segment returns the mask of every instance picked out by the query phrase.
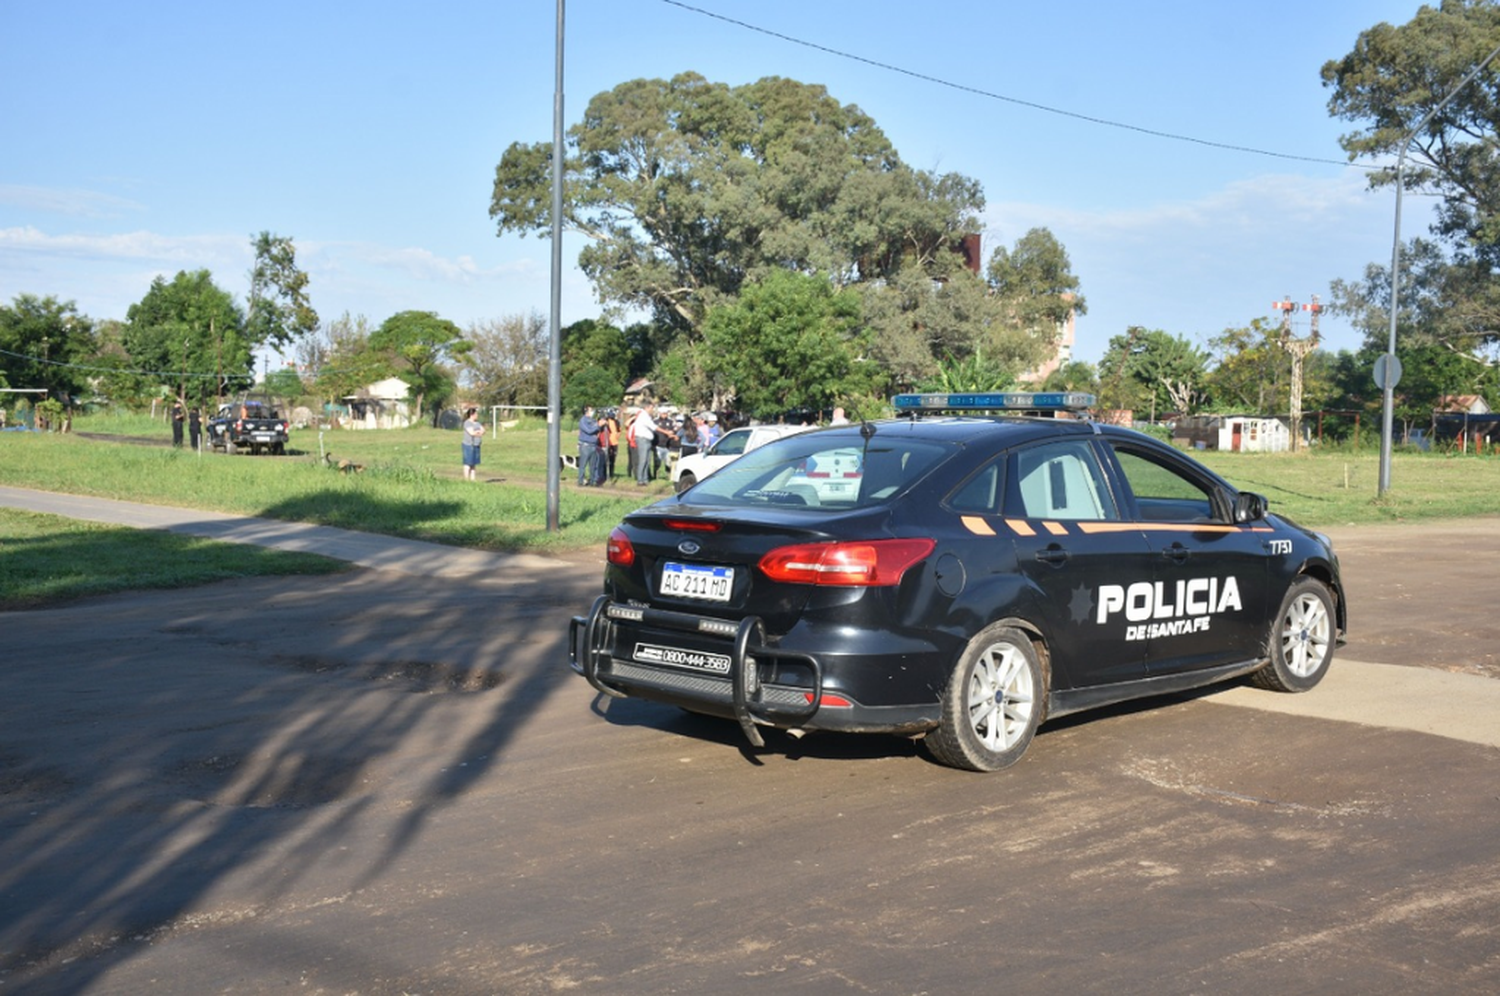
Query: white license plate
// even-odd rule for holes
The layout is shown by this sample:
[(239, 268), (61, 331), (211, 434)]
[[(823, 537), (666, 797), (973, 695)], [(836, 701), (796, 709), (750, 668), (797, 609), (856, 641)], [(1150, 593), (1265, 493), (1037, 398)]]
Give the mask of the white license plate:
[(733, 569), (728, 567), (704, 567), (667, 562), (663, 566), (661, 585), (662, 594), (678, 597), (723, 602), (729, 601), (733, 582)]

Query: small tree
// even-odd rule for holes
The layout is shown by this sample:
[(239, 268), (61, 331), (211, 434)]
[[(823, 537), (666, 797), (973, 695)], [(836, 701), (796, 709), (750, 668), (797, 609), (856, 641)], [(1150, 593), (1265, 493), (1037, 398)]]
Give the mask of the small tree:
[[(547, 401), (547, 377), (549, 358), (547, 319), (537, 311), (529, 314), (517, 314), (470, 324), (466, 338), (473, 346), (465, 356), (463, 388), (476, 400), (487, 405), (545, 405)], [(565, 360), (564, 381), (569, 378)]]
[(445, 360), (463, 358), (471, 351), (472, 344), (463, 338), (462, 332), (453, 322), (440, 318), (434, 312), (404, 311), (389, 318), (370, 336), (370, 346), (385, 353), (401, 377), (409, 384), (415, 406), (415, 421), (422, 420), (427, 396), (441, 390), (441, 378), (448, 376), (440, 369)]
[(762, 282), (745, 286), (736, 302), (712, 310), (704, 323), (705, 351), (733, 386), (740, 407), (749, 413), (766, 416), (796, 409), (820, 410), (868, 394), (879, 372), (864, 356), (870, 335), (860, 322), (860, 298), (852, 291), (835, 291), (826, 279), (781, 270), (770, 273)]
[(262, 231), (253, 241), (255, 263), (250, 275), (249, 305), (246, 323), (247, 334), (253, 343), (269, 345), (279, 351), (291, 343), (312, 333), (318, 328), (319, 319), (307, 296), (308, 275), (297, 267), (292, 239)]
[(918, 391), (949, 393), (980, 393), (1006, 390), (1014, 385), (1015, 379), (1011, 372), (985, 358), (981, 350), (964, 359), (949, 359), (939, 362), (937, 374), (918, 385)]
[(87, 371), (81, 369), (82, 361), (92, 361), (98, 342), (93, 321), (79, 314), (74, 302), (60, 302), (52, 297), (39, 298), (29, 294), (20, 294), (10, 306), (0, 305), (0, 379), (0, 386), (39, 388), (76, 395), (88, 385)]
[(151, 372), (153, 381), (176, 396), (197, 401), (246, 389), (253, 383), (251, 346), (245, 337), (243, 315), (230, 294), (215, 285), (209, 270), (180, 271), (170, 282), (158, 276), (140, 303), (130, 305), (120, 339), (134, 368)]

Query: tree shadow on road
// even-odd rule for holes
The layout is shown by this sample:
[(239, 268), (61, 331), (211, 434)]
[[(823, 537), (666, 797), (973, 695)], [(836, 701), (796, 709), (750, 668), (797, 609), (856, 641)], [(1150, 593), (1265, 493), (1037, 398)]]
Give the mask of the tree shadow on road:
[[(417, 840), (428, 821), (497, 766), (538, 706), (567, 675), (559, 666), (566, 628), (538, 622), (561, 612), (557, 590), (462, 585), (358, 571), (327, 579), (255, 579), (178, 592), (94, 598), (59, 609), (3, 614), (0, 634), (0, 985), (82, 992), (144, 944), (194, 925), (214, 894), (253, 895), (253, 902), (226, 915), (253, 918), (294, 887), (347, 895), (375, 878)], [(385, 839), (350, 858), (354, 839)]]

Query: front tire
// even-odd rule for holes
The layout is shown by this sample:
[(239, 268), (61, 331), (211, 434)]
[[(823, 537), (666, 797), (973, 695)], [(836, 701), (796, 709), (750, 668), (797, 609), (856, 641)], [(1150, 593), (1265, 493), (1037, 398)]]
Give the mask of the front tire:
[(684, 472), (679, 478), (676, 484), (675, 489), (676, 493), (681, 494), (696, 484), (697, 482), (695, 475), (690, 472)]
[(1024, 631), (998, 623), (984, 629), (970, 641), (955, 666), (942, 698), (942, 724), (925, 738), (929, 749), (937, 760), (952, 767), (987, 772), (1000, 770), (1018, 762), (1031, 742), (1045, 712), (1046, 684), (1036, 649)]
[(1254, 683), (1265, 689), (1287, 692), (1303, 692), (1317, 685), (1326, 673), (1333, 657), (1335, 630), (1333, 599), (1327, 587), (1315, 579), (1304, 577), (1295, 582), (1288, 591), (1272, 624), (1268, 639), (1268, 663), (1251, 675)]

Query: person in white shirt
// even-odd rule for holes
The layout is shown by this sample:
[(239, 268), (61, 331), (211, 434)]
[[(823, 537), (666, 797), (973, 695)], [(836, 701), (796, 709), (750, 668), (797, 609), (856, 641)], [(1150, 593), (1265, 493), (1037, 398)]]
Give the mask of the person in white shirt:
[(633, 422), (632, 431), (635, 444), (636, 465), (635, 469), (636, 483), (644, 488), (649, 482), (654, 442), (658, 427), (653, 418), (655, 404), (647, 402), (642, 408)]

